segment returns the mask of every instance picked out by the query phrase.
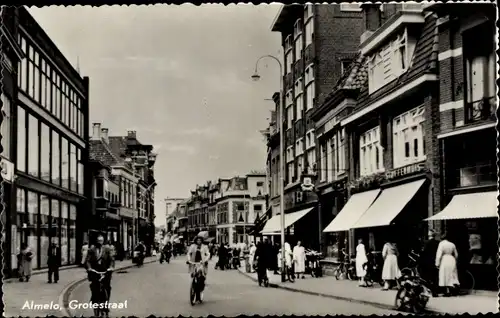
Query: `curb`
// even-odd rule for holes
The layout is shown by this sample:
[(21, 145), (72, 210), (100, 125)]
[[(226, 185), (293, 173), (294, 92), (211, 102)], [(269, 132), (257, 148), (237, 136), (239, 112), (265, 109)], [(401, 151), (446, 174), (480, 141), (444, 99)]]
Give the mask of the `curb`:
[[(79, 279), (68, 284), (63, 290), (59, 296), (58, 300), (59, 306), (63, 313), (64, 317), (75, 317), (75, 315), (72, 315), (69, 306), (69, 298), (72, 292), (81, 284), (87, 280), (87, 276), (83, 278)], [(118, 271), (138, 266), (136, 264), (133, 264), (114, 269)], [(153, 263), (157, 261), (156, 257), (155, 259), (144, 261), (143, 265), (149, 264)]]
[[(285, 286), (279, 284), (273, 283), (269, 283), (269, 287), (281, 289), (293, 292), (322, 297), (327, 298), (339, 300), (368, 305), (382, 309), (394, 311), (397, 311), (394, 306), (382, 303), (375, 302), (357, 299), (341, 296), (323, 293), (309, 291), (291, 287)], [(444, 313), (442, 312), (430, 310), (426, 310), (425, 314), (439, 315)], [(256, 282), (259, 280), (238, 270), (240, 274)]]
[[(43, 268), (45, 269), (35, 270), (37, 271), (32, 271), (31, 276), (35, 276), (48, 273), (48, 268)], [(78, 268), (81, 266), (79, 265), (66, 265), (68, 266), (60, 267), (59, 268), (59, 272), (76, 268)], [(17, 277), (13, 277), (2, 280), (2, 283), (12, 283), (18, 281), (19, 278)]]

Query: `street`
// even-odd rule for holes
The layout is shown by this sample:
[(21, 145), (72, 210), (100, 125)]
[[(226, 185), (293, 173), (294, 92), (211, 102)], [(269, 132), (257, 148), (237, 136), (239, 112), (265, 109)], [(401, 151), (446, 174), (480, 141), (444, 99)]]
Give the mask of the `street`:
[[(191, 306), (189, 302), (189, 292), (190, 280), (185, 263), (185, 257), (174, 259), (170, 264), (153, 263), (140, 268), (129, 268), (126, 273), (114, 273), (112, 284), (111, 302), (122, 302), (127, 301), (128, 308), (111, 310), (110, 316), (175, 316), (179, 315), (188, 316), (205, 316), (210, 315), (223, 316), (236, 316), (241, 314), (252, 315), (307, 315), (348, 314), (366, 315), (373, 314), (381, 315), (398, 313), (366, 305), (291, 292), (274, 288), (259, 287), (258, 284), (234, 270), (226, 271), (213, 270), (214, 260), (210, 263), (204, 299), (204, 303)], [(70, 300), (85, 302), (90, 299), (90, 292), (87, 282), (78, 286), (70, 296)], [(77, 316), (92, 316), (92, 309), (82, 310), (70, 310), (71, 314)]]

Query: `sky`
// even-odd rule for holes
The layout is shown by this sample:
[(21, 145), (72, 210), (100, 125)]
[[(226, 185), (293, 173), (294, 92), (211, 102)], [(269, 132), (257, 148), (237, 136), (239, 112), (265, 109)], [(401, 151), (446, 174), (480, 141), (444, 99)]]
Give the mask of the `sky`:
[(279, 9), (280, 4), (244, 5), (203, 5), (199, 7), (189, 4), (178, 5), (118, 6), (92, 7), (88, 6), (28, 8), (31, 13), (72, 65), (79, 68), (81, 75), (90, 77), (90, 123), (99, 122), (103, 128), (109, 128), (109, 136), (126, 135), (127, 130), (136, 130), (139, 142), (153, 145), (158, 155), (154, 170), (157, 181), (155, 209), (157, 226), (164, 223), (165, 206), (163, 199), (169, 197), (188, 197), (191, 189), (210, 180), (244, 174), (254, 170), (265, 170), (266, 150), (264, 138), (258, 131), (266, 128), (273, 104), (269, 99), (279, 88), (279, 68), (276, 62), (264, 59), (259, 64), (260, 82), (253, 82), (249, 77), (254, 73), (255, 63), (260, 56), (270, 54), (281, 58), (280, 34), (269, 29)]

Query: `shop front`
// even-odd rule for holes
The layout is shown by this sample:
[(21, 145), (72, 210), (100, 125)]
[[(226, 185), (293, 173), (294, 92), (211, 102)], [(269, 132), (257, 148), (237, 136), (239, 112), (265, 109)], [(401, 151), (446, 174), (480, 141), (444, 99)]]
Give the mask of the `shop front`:
[(459, 256), (458, 260), (459, 280), (462, 285), (470, 286), (470, 277), (465, 273), (468, 271), (472, 274), (474, 289), (497, 290), (497, 278), (498, 274), (496, 270), (497, 262), (498, 244), (498, 229), (497, 225), (498, 219), (497, 201), (498, 191), (486, 191), (484, 192), (464, 192), (453, 195), (448, 204), (441, 212), (427, 219), (429, 221), (441, 221), (445, 223), (446, 232), (450, 238), (448, 239), (456, 244)]

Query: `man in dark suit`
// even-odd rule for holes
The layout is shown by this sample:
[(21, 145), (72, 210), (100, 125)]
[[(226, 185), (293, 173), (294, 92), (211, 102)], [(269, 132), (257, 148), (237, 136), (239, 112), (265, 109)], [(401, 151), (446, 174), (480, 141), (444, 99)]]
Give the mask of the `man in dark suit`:
[(92, 269), (99, 272), (103, 272), (108, 271), (108, 273), (103, 280), (104, 285), (105, 284), (109, 299), (111, 291), (111, 273), (115, 266), (115, 262), (113, 252), (110, 247), (104, 244), (104, 238), (102, 235), (98, 235), (96, 244), (91, 246), (88, 251), (87, 261), (86, 262), (87, 264), (88, 278), (91, 283), (90, 286), (92, 297), (91, 301), (95, 301), (95, 297), (99, 291), (99, 278), (101, 278), (90, 270)]
[(438, 270), (436, 269), (435, 262), (436, 255), (439, 243), (439, 240), (437, 240), (437, 234), (431, 229), (428, 234), (428, 239), (425, 243), (422, 252), (420, 260), (420, 270), (422, 278), (428, 282), (432, 291), (434, 297), (436, 297), (438, 292)]
[(48, 269), (48, 283), (52, 283), (52, 275), (54, 278), (54, 283), (57, 283), (59, 279), (59, 268), (61, 264), (61, 250), (56, 243), (52, 243), (49, 248), (48, 251), (48, 257), (47, 261)]

